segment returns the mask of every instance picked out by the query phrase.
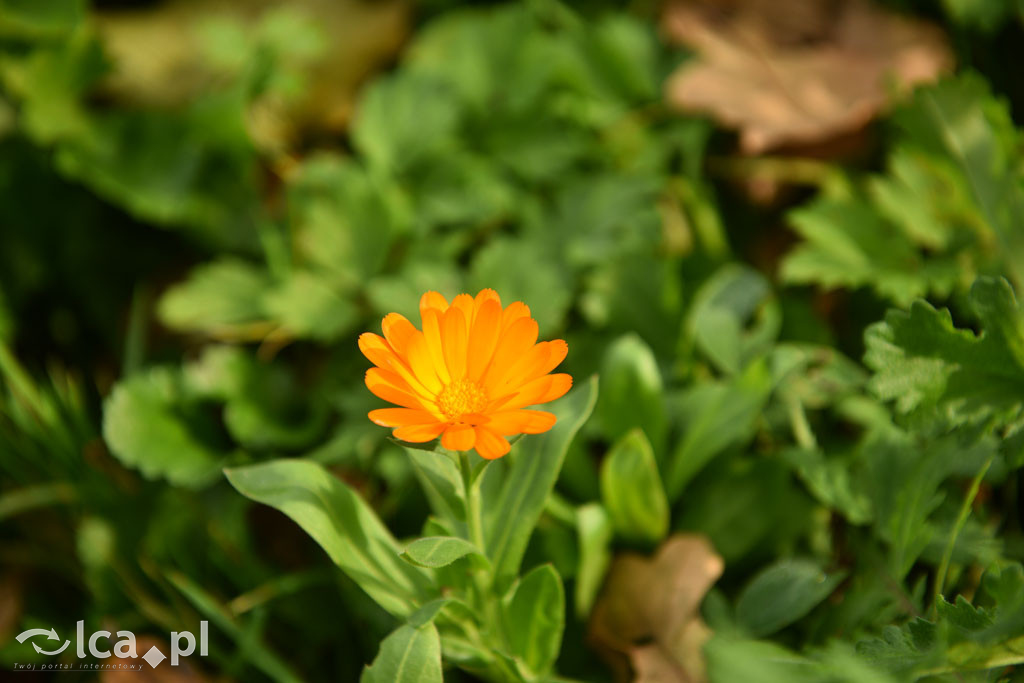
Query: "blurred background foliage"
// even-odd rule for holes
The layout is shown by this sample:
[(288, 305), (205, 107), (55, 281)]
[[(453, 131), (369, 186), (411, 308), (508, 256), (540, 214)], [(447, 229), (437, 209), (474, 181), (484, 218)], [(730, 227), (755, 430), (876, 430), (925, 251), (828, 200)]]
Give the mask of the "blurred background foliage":
[[(395, 623), (286, 518), (235, 493), (221, 469), (288, 456), (321, 462), (361, 493), (400, 539), (419, 534), (427, 505), (405, 452), (364, 416), (379, 403), (365, 388), (355, 337), (392, 310), (414, 317), (420, 293), (496, 289), (506, 301), (527, 301), (545, 337), (569, 340), (568, 372), (601, 377), (597, 408), (569, 450), (557, 487), (528, 549), (526, 567), (551, 562), (569, 586), (567, 627), (557, 670), (578, 680), (765, 681), (999, 680), (1000, 672), (965, 673), (1015, 661), (1024, 631), (1021, 466), (1024, 462), (1024, 319), (1014, 294), (1024, 283), (1024, 170), (1021, 132), (1024, 5), (1017, 0), (894, 0), (890, 2), (468, 2), (0, 0), (0, 664), (27, 660), (12, 635), (30, 627), (120, 627), (158, 637), (211, 620), (210, 656), (179, 676), (184, 680), (356, 680)], [(679, 648), (660, 621), (637, 630), (628, 604), (639, 586), (715, 633), (704, 647)], [(721, 558), (722, 578), (703, 576), (676, 556)], [(703, 534), (711, 546), (662, 542), (677, 531)]]

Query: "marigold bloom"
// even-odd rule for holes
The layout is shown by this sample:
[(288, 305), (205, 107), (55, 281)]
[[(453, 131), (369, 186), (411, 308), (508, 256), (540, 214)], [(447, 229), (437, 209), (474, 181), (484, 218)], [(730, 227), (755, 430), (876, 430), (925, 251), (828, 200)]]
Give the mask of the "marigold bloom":
[(551, 428), (557, 419), (551, 412), (523, 409), (562, 397), (573, 384), (569, 374), (548, 374), (566, 358), (568, 347), (564, 340), (537, 343), (538, 326), (525, 303), (515, 302), (503, 309), (497, 292), (485, 288), (475, 297), (460, 293), (450, 304), (439, 292), (426, 292), (420, 299), (422, 331), (399, 313), (390, 313), (381, 321), (384, 337), (368, 332), (359, 337), (359, 349), (376, 366), (366, 372), (366, 385), (376, 396), (402, 407), (372, 410), (368, 417), (377, 424), (394, 428), (393, 436), (408, 442), (427, 442), (439, 436), (446, 449), (463, 451), (475, 448), (481, 456), (490, 460), (505, 455), (509, 450), (508, 435), (541, 433)]

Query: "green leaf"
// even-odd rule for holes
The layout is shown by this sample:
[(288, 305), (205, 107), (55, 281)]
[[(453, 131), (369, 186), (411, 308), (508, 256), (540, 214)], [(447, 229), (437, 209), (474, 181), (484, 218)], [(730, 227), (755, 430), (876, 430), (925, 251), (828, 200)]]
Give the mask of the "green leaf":
[(460, 113), (450, 88), (438, 79), (406, 71), (399, 71), (372, 84), (360, 101), (357, 114), (351, 126), (351, 136), (356, 147), (373, 165), (393, 171), (400, 171), (454, 146)]
[[(60, 141), (88, 135), (91, 131), (91, 122), (82, 102), (83, 93), (102, 75), (106, 67), (102, 47), (90, 31), (77, 31), (61, 42), (31, 51), (19, 60), (6, 52), (0, 60), (0, 80), (10, 92), (21, 100), (19, 123), (23, 130), (37, 143), (48, 145)], [(4, 31), (4, 8), (0, 4), (0, 36)]]
[(373, 662), (365, 668), (360, 678), (360, 683), (443, 683), (440, 639), (437, 629), (431, 621), (417, 628), (407, 624), (399, 627), (382, 641), (379, 652)]
[(781, 323), (780, 308), (772, 293), (770, 285), (764, 276), (751, 268), (730, 264), (718, 270), (696, 293), (687, 324), (687, 333), (697, 348), (712, 361), (719, 370), (731, 374), (737, 374), (752, 360), (767, 351), (778, 335)]
[(601, 467), (601, 488), (603, 502), (616, 531), (627, 538), (655, 543), (663, 538), (668, 531), (669, 519), (669, 508), (650, 444), (642, 431), (634, 430), (619, 440), (606, 457)]
[(590, 325), (596, 328), (636, 334), (652, 347), (658, 357), (671, 358), (675, 356), (681, 317), (683, 285), (678, 261), (673, 258), (658, 257), (654, 250), (645, 248), (626, 252), (615, 249), (608, 259), (597, 264), (584, 280), (586, 289), (580, 299), (580, 309)]
[(489, 492), (491, 479), (500, 477), (500, 488), (485, 507), (485, 536), (487, 540), (487, 556), (491, 558), (498, 581), (507, 580), (516, 575), (529, 539), (541, 515), (548, 496), (553, 488), (570, 443), (591, 414), (597, 397), (598, 385), (596, 377), (577, 387), (568, 396), (549, 406), (558, 418), (554, 427), (544, 434), (524, 437), (503, 460), (509, 460), (507, 472), (491, 467), (483, 477), (484, 494)]
[(262, 299), (272, 286), (269, 275), (263, 270), (251, 264), (235, 259), (223, 259), (198, 266), (192, 271), (186, 281), (170, 288), (160, 300), (158, 312), (162, 322), (173, 329), (189, 332), (222, 332), (226, 329), (264, 319), (266, 315)]
[(308, 271), (296, 271), (282, 284), (266, 293), (264, 304), (267, 315), (276, 321), (289, 333), (298, 337), (324, 341), (336, 340), (353, 327), (358, 319), (358, 312), (355, 305), (348, 299), (344, 297), (325, 279)]
[(300, 386), (290, 368), (280, 362), (261, 362), (246, 348), (224, 345), (205, 346), (199, 359), (183, 367), (184, 380), (190, 391), (201, 397), (224, 401), (223, 422), (231, 436), (247, 449), (253, 450), (279, 448), (298, 449), (311, 445), (324, 431), (328, 415), (324, 404), (309, 401), (304, 388)]
[(78, 136), (57, 148), (56, 163), (59, 170), (140, 219), (162, 225), (190, 228), (194, 237), (214, 246), (255, 247), (254, 214), (259, 211), (254, 148), (244, 124), (244, 99), (242, 91), (233, 89), (203, 98), (182, 111), (115, 111), (93, 121), (87, 136)]
[(409, 230), (412, 218), (408, 200), (390, 180), (373, 176), (358, 163), (332, 155), (322, 154), (305, 161), (288, 188), (289, 225), (294, 232), (299, 254), (316, 270), (329, 274), (331, 282), (347, 289), (360, 288), (365, 281), (381, 271), (395, 239)]
[(226, 470), (227, 479), (240, 493), (253, 500), (275, 507), (293, 519), (326, 551), (330, 558), (382, 607), (396, 616), (407, 616), (419, 605), (434, 597), (430, 574), (399, 559), (402, 548), (368, 505), (350, 488), (318, 464), (300, 460), (279, 460), (260, 464)]
[(446, 154), (444, 164), (432, 165), (422, 171), (422, 177), (414, 178), (415, 188), (413, 199), (417, 207), (417, 219), (429, 226), (461, 224), (478, 225), (499, 221), (516, 211), (516, 189), (493, 159), (466, 152)]
[(943, 0), (942, 4), (946, 12), (955, 23), (970, 28), (979, 29), (986, 32), (991, 32), (1014, 18), (1015, 13), (1019, 15), (1024, 9), (1018, 0)]
[(683, 435), (667, 463), (665, 482), (668, 499), (675, 500), (680, 496), (687, 483), (712, 459), (728, 447), (746, 442), (752, 437), (756, 421), (772, 389), (771, 373), (763, 359), (749, 365), (743, 373), (723, 382), (710, 382), (693, 387), (683, 395), (680, 405)]
[(612, 441), (619, 439), (633, 428), (642, 428), (652, 444), (660, 450), (666, 435), (667, 427), (661, 374), (652, 351), (642, 339), (634, 334), (627, 334), (616, 340), (608, 349), (603, 360), (601, 373), (602, 391), (596, 407), (596, 414), (605, 435)]
[(576, 514), (578, 541), (580, 550), (575, 585), (575, 608), (577, 617), (584, 621), (589, 614), (602, 584), (611, 561), (610, 547), (613, 535), (613, 530), (608, 514), (600, 504), (592, 503), (579, 507)]
[(924, 258), (910, 240), (885, 222), (869, 204), (860, 201), (824, 199), (793, 212), (790, 216), (793, 226), (805, 241), (790, 252), (783, 261), (780, 273), (783, 281), (795, 284), (816, 283), (826, 288), (870, 286), (883, 296), (904, 304), (931, 291), (949, 293), (961, 270), (953, 258)]
[(992, 437), (980, 437), (970, 432), (956, 432), (940, 437), (929, 438), (914, 432), (906, 433), (891, 428), (885, 432), (869, 435), (857, 446), (865, 465), (865, 490), (871, 498), (877, 535), (889, 545), (888, 558), (890, 575), (899, 580), (905, 576), (935, 536), (936, 526), (932, 516), (947, 495), (941, 486), (944, 480), (956, 473), (974, 472), (991, 456), (997, 445)]
[(469, 282), (474, 291), (489, 287), (500, 292), (505, 305), (517, 300), (529, 303), (532, 317), (538, 322), (542, 338), (562, 327), (566, 312), (571, 301), (571, 295), (562, 266), (534, 241), (515, 241), (505, 238), (493, 239), (486, 247), (477, 252), (471, 265)]
[(483, 558), (481, 551), (469, 541), (456, 537), (433, 536), (418, 539), (409, 544), (402, 554), (403, 558), (418, 566), (433, 568), (444, 567), (467, 555), (475, 555)]
[(465, 504), (460, 470), (453, 458), (444, 453), (431, 450), (424, 450), (404, 445), (405, 450), (413, 464), (416, 475), (431, 507), (436, 514), (453, 525), (465, 523)]
[(716, 551), (721, 554), (727, 566), (740, 563), (752, 556), (774, 556), (781, 549), (801, 542), (811, 530), (815, 504), (796, 483), (789, 469), (777, 459), (760, 456), (752, 458), (734, 456), (713, 462), (686, 491), (678, 520), (672, 520), (676, 528), (699, 532), (714, 540)]
[(1024, 185), (1019, 158), (1020, 132), (1015, 128), (1008, 103), (993, 96), (986, 80), (977, 74), (967, 72), (933, 86), (917, 90), (911, 104), (897, 113), (895, 119), (908, 143), (923, 152), (945, 160), (960, 171), (962, 180), (984, 221), (984, 232), (994, 236), (999, 245), (998, 258), (1017, 286), (1024, 286), (1024, 222)]
[(58, 36), (71, 30), (86, 17), (86, 3), (82, 0), (51, 0), (47, 2), (35, 2), (31, 0), (0, 0), (0, 36), (37, 38)]
[(292, 271), (282, 282), (274, 282), (266, 270), (235, 259), (226, 259), (202, 265), (193, 270), (186, 281), (169, 289), (160, 301), (159, 314), (165, 324), (177, 330), (202, 333), (221, 338), (261, 338), (272, 332), (325, 341), (333, 340), (352, 327), (358, 318), (354, 304), (338, 292), (324, 276), (305, 270)]
[(630, 14), (609, 14), (593, 28), (592, 48), (589, 55), (592, 67), (601, 84), (611, 93), (632, 101), (646, 102), (657, 98), (659, 84), (658, 61), (658, 49), (654, 31), (644, 22)]
[(876, 683), (895, 683), (904, 679), (894, 679), (856, 655), (846, 644), (836, 641), (823, 650), (800, 654), (787, 649), (773, 642), (742, 639), (732, 634), (715, 634), (704, 648), (708, 669), (708, 679), (714, 681), (756, 681), (760, 683)]
[(983, 589), (995, 602), (994, 607), (977, 607), (959, 595), (953, 604), (940, 597), (936, 605), (936, 617), (934, 621), (917, 618), (901, 626), (886, 626), (880, 637), (858, 643), (858, 651), (866, 660), (891, 671), (903, 673), (914, 678), (950, 673), (999, 669), (1024, 663), (1021, 647), (1024, 642), (1024, 575), (1019, 564), (1014, 563), (999, 569), (990, 569), (981, 580)]
[(795, 559), (781, 561), (762, 571), (743, 589), (736, 603), (736, 621), (753, 636), (762, 637), (773, 633), (801, 618), (832, 593), (845, 576), (844, 572), (827, 574), (813, 561)]
[[(178, 372), (169, 368), (154, 368), (146, 372), (132, 376), (118, 383), (104, 403), (103, 435), (113, 454), (125, 465), (137, 469), (149, 479), (162, 478), (179, 486), (198, 487), (214, 481), (228, 454), (202, 439), (202, 423), (198, 416), (190, 420), (188, 414), (197, 399), (185, 387)], [(205, 425), (210, 432), (213, 425)]]
[(449, 606), (461, 605), (451, 598), (443, 597), (430, 601), (418, 609), (407, 619), (407, 624), (416, 628), (421, 627), (433, 622), (443, 609)]
[(815, 282), (827, 287), (872, 287), (877, 293), (905, 306), (915, 298), (931, 293), (944, 297), (970, 283), (978, 274), (1007, 273), (1018, 287), (1024, 280), (1024, 194), (1023, 170), (1018, 162), (1020, 133), (1015, 129), (1007, 104), (993, 96), (985, 80), (969, 72), (935, 85), (918, 89), (913, 99), (893, 116), (900, 131), (888, 161), (887, 174), (870, 179), (864, 192), (843, 188), (791, 213), (792, 224), (806, 240), (789, 253), (781, 267), (782, 279), (794, 283)]
[(987, 229), (978, 207), (971, 200), (969, 189), (956, 167), (947, 160), (935, 157), (905, 144), (896, 148), (889, 157), (886, 174), (872, 178), (868, 185), (868, 191), (877, 211), (918, 245), (933, 252), (930, 258), (935, 259), (935, 253), (954, 251), (967, 246), (976, 247), (977, 236), (971, 236), (969, 231), (984, 233)]
[(955, 328), (948, 310), (937, 310), (924, 301), (916, 301), (907, 312), (890, 310), (884, 322), (873, 325), (865, 333), (865, 363), (876, 372), (869, 386), (882, 400), (894, 400), (898, 412), (935, 414), (954, 424), (995, 418), (1000, 424), (1016, 424), (1024, 415), (1024, 316), (1008, 283), (1004, 279), (979, 278), (971, 289), (970, 302), (981, 323), (983, 334), (979, 337), (970, 331)]
[(793, 448), (782, 452), (782, 459), (791, 465), (812, 494), (822, 503), (838, 511), (852, 524), (862, 525), (871, 521), (873, 514), (870, 498), (860, 487), (855, 477), (855, 464), (851, 458), (829, 457), (819, 450)]
[[(655, 253), (661, 237), (661, 217), (657, 209), (658, 196), (663, 190), (664, 179), (653, 173), (637, 173), (624, 177), (620, 174), (604, 173), (564, 181), (560, 189), (556, 214), (551, 218), (556, 224), (530, 225), (534, 230), (543, 230), (544, 239), (563, 245), (568, 262), (575, 266), (596, 266), (617, 260), (625, 254), (643, 254), (647, 259), (647, 267), (659, 255)], [(633, 293), (625, 293), (634, 306), (640, 304)]]
[(542, 674), (550, 671), (559, 653), (565, 622), (565, 598), (561, 578), (552, 565), (546, 564), (534, 568), (521, 579), (506, 602), (503, 612), (510, 650), (513, 655), (522, 659), (533, 673)]

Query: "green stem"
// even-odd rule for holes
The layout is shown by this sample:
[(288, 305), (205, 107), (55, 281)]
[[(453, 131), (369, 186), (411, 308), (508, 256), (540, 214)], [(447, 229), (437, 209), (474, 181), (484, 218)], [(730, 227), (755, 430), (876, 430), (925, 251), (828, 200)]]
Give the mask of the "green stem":
[(459, 452), (460, 469), (466, 505), (466, 512), (469, 540), (477, 546), (485, 554), (486, 548), (482, 525), (479, 496), (479, 489), (473, 485), (472, 474), (472, 469), (467, 451)]
[[(458, 455), (466, 509), (466, 518), (469, 540), (479, 549), (482, 554), (486, 555), (486, 542), (483, 530), (479, 487), (475, 485), (469, 453), (461, 450)], [(472, 574), (478, 601), (484, 621), (484, 626), (496, 636), (501, 637), (500, 621), (496, 608), (497, 607), (493, 594), (493, 577), (490, 569), (481, 567), (474, 570)]]
[(670, 186), (683, 205), (701, 244), (708, 256), (717, 261), (728, 258), (731, 251), (726, 234), (726, 231), (708, 190), (703, 186), (681, 176), (677, 176), (672, 179)]
[(791, 429), (795, 439), (801, 448), (808, 450), (817, 450), (817, 445), (816, 438), (807, 418), (806, 413), (802, 404), (795, 396), (787, 395), (785, 401), (791, 424)]
[(932, 607), (933, 613), (937, 612), (938, 600), (943, 594), (945, 586), (946, 578), (957, 538), (965, 525), (968, 518), (974, 501), (978, 493), (982, 481), (994, 461), (995, 455), (991, 455), (984, 463), (976, 474), (962, 504), (936, 574), (933, 589), (933, 603)]

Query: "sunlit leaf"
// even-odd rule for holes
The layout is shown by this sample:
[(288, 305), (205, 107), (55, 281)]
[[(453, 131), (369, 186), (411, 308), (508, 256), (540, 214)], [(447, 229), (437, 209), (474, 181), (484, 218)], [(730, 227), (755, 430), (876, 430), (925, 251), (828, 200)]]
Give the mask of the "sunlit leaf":
[(518, 582), (504, 607), (504, 617), (512, 654), (522, 658), (532, 671), (542, 674), (548, 672), (554, 663), (560, 649), (565, 617), (565, 598), (561, 578), (552, 565), (546, 564), (533, 569)]
[(433, 597), (429, 574), (399, 559), (402, 548), (372, 510), (353, 490), (322, 467), (311, 462), (298, 460), (280, 460), (226, 470), (227, 478), (239, 492), (254, 500), (279, 509), (295, 521), (321, 545), (333, 561), (385, 609), (398, 616), (406, 616), (414, 611), (415, 607)]
[(614, 445), (602, 464), (601, 473), (601, 486), (603, 502), (616, 531), (625, 537), (654, 543), (662, 539), (667, 532), (669, 521), (669, 508), (650, 444), (641, 431), (632, 431)]

